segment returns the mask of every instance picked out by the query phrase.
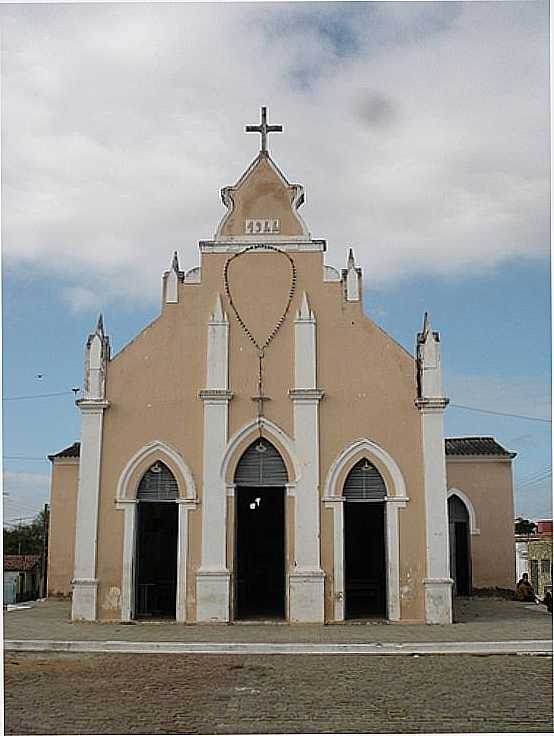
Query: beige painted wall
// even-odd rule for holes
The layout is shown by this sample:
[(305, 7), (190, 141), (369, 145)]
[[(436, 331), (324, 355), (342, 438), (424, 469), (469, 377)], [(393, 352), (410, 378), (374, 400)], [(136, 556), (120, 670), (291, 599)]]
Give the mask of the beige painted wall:
[(491, 459), (459, 460), (447, 459), (447, 481), (448, 489), (459, 489), (471, 499), (476, 514), (476, 525), (481, 534), (471, 536), (472, 582), (474, 588), (492, 588), (496, 587), (512, 589), (514, 585), (515, 567), (515, 548), (513, 532), (513, 491), (511, 462)]
[[(265, 354), (264, 390), (270, 398), (264, 414), (291, 437), (293, 433), (293, 407), (287, 391), (294, 387), (294, 318), (304, 290), (317, 319), (318, 386), (326, 393), (320, 407), (320, 494), (330, 467), (341, 451), (359, 438), (369, 438), (393, 456), (404, 477), (410, 502), (399, 513), (400, 542), (401, 614), (405, 620), (424, 620), (422, 580), (425, 574), (425, 542), (421, 423), (414, 401), (416, 394), (414, 358), (363, 314), (361, 303), (346, 303), (341, 282), (323, 282), (323, 253), (317, 251), (292, 253), (297, 270), (297, 287), (289, 315)], [(197, 393), (206, 386), (206, 345), (207, 323), (219, 293), (230, 321), (229, 386), (234, 395), (229, 408), (230, 437), (254, 418), (258, 363), (254, 348), (238, 324), (224, 292), (223, 271), (229, 253), (204, 252), (201, 261), (201, 284), (179, 283), (179, 303), (165, 304), (161, 315), (110, 361), (107, 373), (107, 398), (111, 404), (104, 414), (97, 562), (99, 619), (118, 619), (123, 539), (123, 512), (115, 508), (116, 485), (128, 460), (146, 444), (158, 439), (176, 449), (189, 465), (202, 502), (203, 405)], [(290, 287), (290, 267), (284, 255), (259, 251), (236, 258), (231, 267), (231, 290), (241, 314), (261, 341), (280, 316)], [(244, 181), (236, 194), (234, 214), (223, 227), (223, 234), (240, 234), (245, 217), (275, 217), (274, 207), (291, 235), (303, 232), (291, 204), (291, 190), (262, 159), (253, 179)], [(333, 541), (332, 512), (321, 507), (321, 556), (325, 574), (325, 614), (328, 621), (333, 617)], [(201, 507), (189, 514), (188, 619), (195, 619), (195, 571), (200, 567)], [(294, 563), (292, 499), (288, 500), (287, 532), (289, 563)], [(233, 513), (228, 514), (229, 565), (232, 561)], [(141, 476), (137, 471), (129, 492), (133, 496)], [(230, 466), (231, 475), (239, 459), (238, 452)], [(143, 471), (156, 459), (155, 455), (145, 462)], [(178, 478), (184, 496), (183, 480)]]
[(72, 590), (71, 581), (73, 575), (76, 511), (78, 485), (79, 459), (60, 458), (52, 461), (49, 538), (48, 543), (48, 596), (69, 596)]
[(291, 236), (300, 236), (304, 233), (304, 229), (292, 205), (295, 194), (295, 186), (284, 181), (280, 172), (276, 171), (267, 157), (261, 155), (256, 159), (254, 176), (250, 175), (241, 178), (235, 187), (229, 188), (229, 196), (234, 205), (220, 226), (218, 236), (245, 236), (245, 219), (254, 219), (277, 218), (280, 222), (280, 234)]
[[(420, 582), (424, 574), (425, 537), (419, 413), (414, 406), (415, 372), (412, 357), (362, 314), (361, 304), (345, 304), (340, 283), (323, 283), (323, 253), (295, 253), (298, 286), (288, 318), (266, 352), (264, 389), (271, 399), (266, 405), (266, 417), (293, 436), (293, 407), (287, 393), (294, 383), (294, 317), (305, 289), (317, 318), (318, 384), (326, 393), (320, 408), (321, 491), (331, 464), (345, 447), (360, 437), (368, 437), (393, 455), (404, 476), (410, 501), (406, 509), (400, 510), (402, 615), (410, 619), (423, 619), (423, 602)], [(115, 489), (125, 464), (141, 447), (154, 440), (161, 440), (179, 451), (189, 465), (202, 499), (202, 451), (203, 407), (197, 392), (206, 386), (205, 356), (207, 323), (218, 293), (230, 318), (230, 387), (234, 394), (229, 413), (230, 437), (255, 417), (255, 405), (250, 398), (256, 394), (257, 362), (255, 349), (240, 328), (224, 294), (222, 273), (227, 254), (205, 254), (202, 259), (202, 284), (179, 284), (179, 303), (166, 305), (162, 315), (109, 363), (106, 395), (110, 403), (104, 422), (98, 555), (99, 609), (100, 618), (117, 618), (114, 591), (121, 586), (123, 512), (114, 509)], [(256, 324), (255, 336), (262, 340), (279, 316), (289, 288), (291, 269), (282, 255), (258, 251), (236, 259), (231, 268), (232, 295), (237, 295), (237, 307), (247, 324)], [(333, 539), (331, 511), (322, 510), (322, 562), (327, 574), (325, 616), (332, 618), (333, 593), (332, 580)], [(201, 509), (190, 513), (191, 573), (199, 567), (199, 544), (201, 537)], [(189, 574), (189, 615), (194, 615), (194, 574)], [(293, 524), (289, 516), (288, 537), (292, 540)], [(231, 474), (240, 456), (238, 452), (230, 468)]]

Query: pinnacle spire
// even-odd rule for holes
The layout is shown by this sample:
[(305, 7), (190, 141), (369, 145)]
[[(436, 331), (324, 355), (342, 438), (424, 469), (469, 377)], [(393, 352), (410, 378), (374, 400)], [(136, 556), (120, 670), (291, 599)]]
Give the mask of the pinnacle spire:
[(95, 333), (103, 336), (104, 334), (103, 316), (102, 313), (99, 313)]
[(347, 261), (347, 265), (349, 268), (355, 266), (355, 260), (353, 250), (352, 248), (349, 248), (348, 258)]
[(172, 270), (178, 273), (179, 269), (179, 264), (177, 251), (174, 251), (171, 264), (171, 270)]
[(304, 291), (302, 295), (297, 315), (297, 319), (302, 320), (308, 320), (313, 319), (313, 314), (310, 307), (308, 297), (306, 292)]
[(424, 319), (422, 335), (423, 335), (423, 339), (425, 340), (427, 335), (429, 332), (431, 328), (431, 321), (430, 314), (426, 311), (424, 314)]

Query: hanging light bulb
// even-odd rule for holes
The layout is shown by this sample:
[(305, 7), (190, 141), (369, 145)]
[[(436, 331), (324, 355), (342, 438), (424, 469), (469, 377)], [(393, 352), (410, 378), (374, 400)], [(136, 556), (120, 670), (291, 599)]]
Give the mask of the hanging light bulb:
[(366, 457), (364, 460), (364, 464), (362, 466), (362, 470), (367, 472), (368, 471), (369, 471), (371, 466), (370, 465), (370, 464)]
[(160, 464), (159, 463), (155, 463), (150, 469), (151, 472), (157, 474), (161, 473), (162, 472), (162, 468)]
[(260, 453), (264, 453), (267, 452), (267, 448), (262, 439), (260, 438), (255, 448), (256, 452)]

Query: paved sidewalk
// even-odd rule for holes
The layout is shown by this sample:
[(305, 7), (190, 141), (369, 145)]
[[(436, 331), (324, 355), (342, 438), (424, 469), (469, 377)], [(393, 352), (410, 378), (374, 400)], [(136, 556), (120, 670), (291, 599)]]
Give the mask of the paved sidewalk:
[(360, 644), (374, 643), (469, 642), (539, 640), (552, 640), (552, 617), (544, 607), (491, 598), (456, 599), (455, 608), (455, 623), (451, 625), (389, 624), (385, 622), (349, 623), (330, 625), (249, 624), (215, 625), (206, 624), (186, 625), (169, 622), (140, 622), (130, 625), (115, 623), (108, 624), (74, 623), (70, 622), (70, 604), (65, 601), (51, 600), (36, 603), (32, 608), (8, 611), (4, 615), (4, 640), (90, 641), (152, 642), (251, 643), (269, 642), (275, 643)]

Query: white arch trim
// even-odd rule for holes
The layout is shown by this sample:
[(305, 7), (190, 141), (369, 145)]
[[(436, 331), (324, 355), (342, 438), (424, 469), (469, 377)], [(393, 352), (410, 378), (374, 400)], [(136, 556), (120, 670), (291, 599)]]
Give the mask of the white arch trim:
[(354, 441), (341, 452), (332, 465), (327, 475), (324, 490), (324, 500), (327, 508), (333, 510), (334, 544), (334, 599), (335, 603), (334, 618), (338, 621), (344, 620), (345, 610), (344, 519), (343, 503), (346, 501), (338, 482), (343, 470), (349, 466), (357, 455), (361, 452), (381, 462), (388, 472), (392, 480), (392, 488), (388, 487), (387, 479), (384, 479), (387, 487), (385, 523), (386, 527), (386, 541), (387, 616), (389, 620), (398, 621), (401, 615), (399, 544), (399, 526), (398, 517), (399, 509), (405, 507), (408, 500), (404, 478), (397, 464), (388, 452), (370, 440), (363, 438)]
[(471, 535), (480, 535), (480, 530), (477, 526), (476, 513), (473, 505), (469, 497), (462, 491), (456, 488), (450, 488), (447, 493), (447, 501), (452, 496), (457, 496), (464, 504), (468, 512), (470, 524), (470, 531)]
[(325, 501), (335, 496), (342, 496), (342, 490), (337, 487), (338, 478), (343, 470), (359, 452), (364, 452), (381, 462), (390, 474), (393, 484), (392, 490), (387, 487), (388, 498), (395, 497), (399, 500), (407, 501), (405, 481), (399, 467), (391, 455), (378, 445), (368, 439), (362, 438), (356, 440), (342, 451), (333, 463), (327, 475), (324, 490)]
[(289, 437), (280, 427), (264, 417), (259, 420), (254, 419), (239, 430), (229, 441), (222, 462), (220, 472), (222, 480), (225, 482), (229, 466), (242, 442), (250, 436), (255, 439), (258, 434), (260, 424), (262, 432), (267, 439), (271, 440), (272, 438), (283, 447), (288, 456), (293, 467), (295, 477), (290, 480), (289, 486), (297, 482), (301, 475), (300, 466), (294, 447), (294, 443)]
[(131, 478), (134, 472), (141, 463), (150, 456), (164, 455), (172, 461), (180, 473), (185, 482), (185, 492), (184, 499), (192, 501), (197, 501), (196, 486), (192, 474), (189, 467), (179, 453), (164, 442), (158, 441), (154, 441), (144, 446), (134, 454), (125, 467), (117, 483), (116, 496), (116, 501), (123, 501), (128, 500), (128, 486)]
[(128, 498), (129, 483), (135, 471), (144, 460), (150, 457), (154, 458), (165, 457), (171, 460), (185, 482), (185, 495), (176, 499), (178, 506), (176, 613), (176, 621), (186, 622), (186, 597), (188, 554), (188, 512), (195, 508), (198, 502), (195, 483), (189, 467), (177, 451), (161, 441), (153, 441), (140, 449), (127, 463), (118, 481), (116, 491), (116, 508), (124, 511), (123, 555), (121, 599), (121, 620), (130, 621), (134, 615), (134, 596), (137, 501), (136, 497)]

